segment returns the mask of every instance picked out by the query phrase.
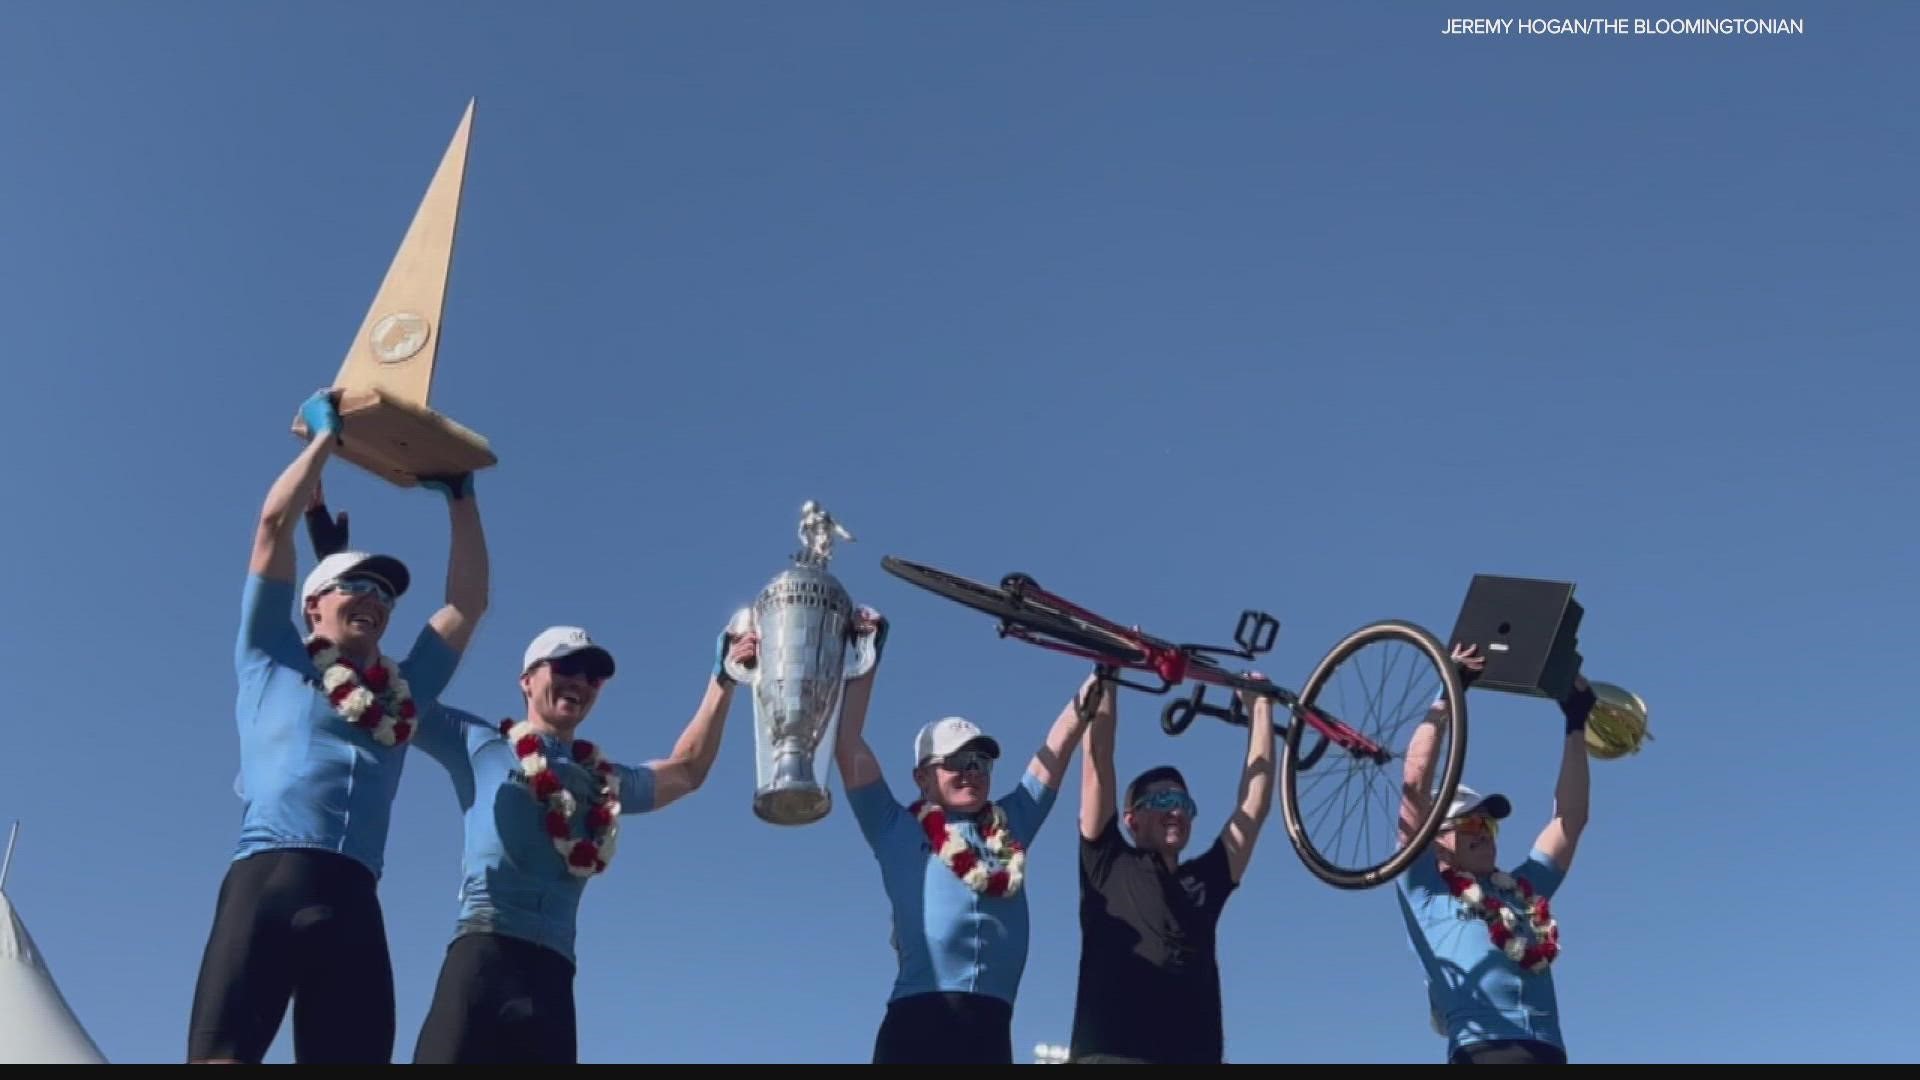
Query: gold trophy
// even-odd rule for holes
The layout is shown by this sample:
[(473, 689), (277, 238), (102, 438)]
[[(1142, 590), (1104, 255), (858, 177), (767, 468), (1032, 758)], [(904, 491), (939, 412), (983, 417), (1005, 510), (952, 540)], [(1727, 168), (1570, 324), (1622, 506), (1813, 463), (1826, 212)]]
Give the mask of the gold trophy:
[[(1572, 692), (1573, 680), (1583, 667), (1576, 634), (1585, 609), (1572, 596), (1574, 585), (1565, 582), (1476, 574), (1472, 581), (1451, 636), (1451, 645), (1475, 645), (1487, 662), (1473, 688), (1563, 700)], [(1585, 736), (1589, 754), (1596, 759), (1611, 760), (1638, 753), (1643, 743), (1653, 738), (1648, 729), (1648, 710), (1643, 698), (1617, 684), (1589, 680), (1596, 702), (1588, 718)]]
[[(475, 102), (471, 100), (333, 384), (342, 428), (338, 455), (399, 486), (414, 486), (420, 477), (474, 472), (498, 464), (486, 438), (432, 410), (428, 403), (437, 351), (443, 335), (442, 315), (457, 226)], [(308, 437), (307, 425), (296, 417), (292, 432), (302, 440)]]
[(1585, 734), (1589, 755), (1597, 759), (1612, 760), (1638, 753), (1644, 741), (1650, 741), (1653, 737), (1648, 729), (1648, 710), (1646, 704), (1637, 694), (1615, 684), (1589, 680), (1589, 685), (1596, 697), (1596, 702), (1588, 717)]

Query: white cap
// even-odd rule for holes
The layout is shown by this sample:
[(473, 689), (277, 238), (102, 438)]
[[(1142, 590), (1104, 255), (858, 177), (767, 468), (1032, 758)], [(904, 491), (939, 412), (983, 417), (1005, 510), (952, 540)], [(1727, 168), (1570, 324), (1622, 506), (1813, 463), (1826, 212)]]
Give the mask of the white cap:
[(1000, 748), (996, 741), (987, 735), (976, 725), (962, 717), (950, 716), (924, 725), (915, 739), (915, 767), (935, 758), (943, 758), (975, 743), (993, 759), (1000, 757)]
[(305, 579), (301, 600), (310, 599), (333, 581), (349, 574), (356, 574), (376, 577), (388, 585), (396, 599), (405, 593), (410, 583), (410, 574), (402, 562), (390, 556), (376, 555), (355, 551), (339, 551), (321, 560)]
[(1450, 819), (1457, 818), (1478, 810), (1483, 810), (1494, 819), (1503, 819), (1511, 813), (1510, 803), (1506, 796), (1498, 794), (1483, 796), (1465, 784), (1456, 786), (1456, 793), (1446, 816)]
[(530, 643), (523, 656), (523, 675), (540, 662), (553, 660), (584, 651), (598, 652), (604, 657), (608, 676), (613, 675), (614, 660), (610, 652), (593, 641), (584, 629), (571, 626), (553, 626), (543, 631)]

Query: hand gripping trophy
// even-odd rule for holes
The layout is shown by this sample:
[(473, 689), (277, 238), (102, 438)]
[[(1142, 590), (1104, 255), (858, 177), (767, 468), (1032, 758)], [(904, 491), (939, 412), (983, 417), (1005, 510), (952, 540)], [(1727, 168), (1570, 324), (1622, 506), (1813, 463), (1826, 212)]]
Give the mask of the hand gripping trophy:
[(802, 544), (792, 563), (765, 585), (752, 606), (738, 611), (729, 626), (732, 633), (758, 632), (758, 661), (751, 669), (728, 661), (726, 671), (738, 684), (752, 688), (757, 772), (753, 811), (761, 820), (780, 825), (806, 825), (826, 817), (833, 805), (827, 781), (834, 759), (834, 739), (846, 682), (869, 674), (876, 660), (872, 635), (855, 635), (853, 602), (844, 587), (826, 569), (835, 539), (851, 541), (855, 538), (814, 501), (804, 503), (798, 534)]

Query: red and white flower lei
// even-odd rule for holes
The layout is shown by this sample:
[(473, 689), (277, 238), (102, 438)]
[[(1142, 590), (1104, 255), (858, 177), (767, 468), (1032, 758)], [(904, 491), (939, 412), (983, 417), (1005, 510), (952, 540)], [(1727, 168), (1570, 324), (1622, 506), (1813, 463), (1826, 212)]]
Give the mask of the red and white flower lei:
[(1546, 898), (1536, 894), (1527, 880), (1498, 871), (1489, 876), (1495, 888), (1504, 892), (1519, 894), (1534, 941), (1528, 942), (1517, 934), (1519, 918), (1512, 905), (1485, 894), (1473, 876), (1449, 871), (1447, 878), (1451, 892), (1467, 910), (1487, 923), (1492, 944), (1511, 960), (1533, 974), (1545, 973), (1559, 954), (1559, 927), (1552, 917)]
[(546, 756), (540, 752), (541, 741), (529, 722), (502, 721), (499, 727), (515, 754), (535, 798), (546, 807), (545, 828), (568, 869), (575, 877), (589, 877), (605, 871), (613, 858), (618, 835), (620, 774), (593, 742), (575, 739), (571, 745), (572, 758), (600, 780), (599, 791), (584, 812), (589, 838), (577, 839), (572, 834), (579, 803), (551, 769)]
[(349, 724), (367, 731), (383, 746), (404, 745), (416, 729), (416, 709), (407, 683), (391, 660), (382, 655), (364, 673), (326, 638), (314, 637), (307, 642), (306, 649), (321, 677), (322, 685), (333, 708)]
[(991, 814), (979, 830), (988, 852), (1002, 865), (1000, 869), (989, 872), (979, 855), (963, 835), (948, 828), (944, 812), (935, 804), (921, 799), (909, 808), (919, 821), (937, 857), (972, 890), (993, 897), (1010, 897), (1018, 893), (1023, 884), (1026, 853), (1023, 845), (1011, 835), (1003, 810), (997, 805), (989, 804)]

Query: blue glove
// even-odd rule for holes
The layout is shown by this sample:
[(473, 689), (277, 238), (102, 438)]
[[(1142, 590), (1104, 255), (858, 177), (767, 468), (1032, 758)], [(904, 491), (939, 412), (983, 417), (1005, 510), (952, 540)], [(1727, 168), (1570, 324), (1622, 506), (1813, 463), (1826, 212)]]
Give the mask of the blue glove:
[(470, 495), (473, 490), (473, 480), (471, 472), (455, 474), (444, 474), (418, 477), (418, 482), (420, 486), (439, 491), (450, 501), (456, 501)]
[(734, 637), (726, 628), (717, 635), (715, 657), (712, 674), (714, 681), (723, 688), (734, 686), (736, 682), (726, 669), (726, 660)]
[(325, 436), (331, 436), (338, 440), (343, 426), (331, 389), (316, 392), (303, 403), (299, 414), (309, 431), (309, 441)]

